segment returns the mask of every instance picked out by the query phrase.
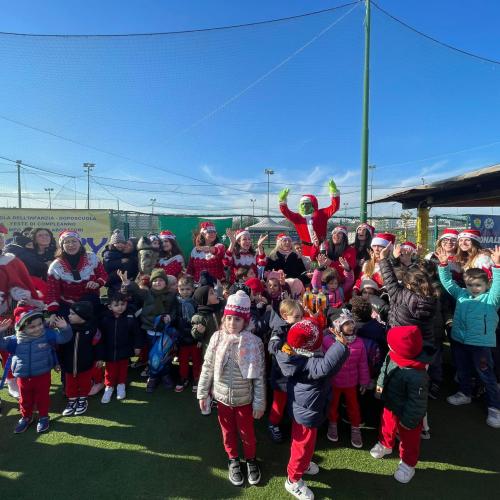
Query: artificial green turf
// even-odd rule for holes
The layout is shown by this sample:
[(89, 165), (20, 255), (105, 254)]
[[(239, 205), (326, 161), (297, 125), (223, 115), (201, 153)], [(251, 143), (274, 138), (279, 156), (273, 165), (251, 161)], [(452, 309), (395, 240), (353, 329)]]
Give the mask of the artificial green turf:
[[(133, 383), (128, 389), (127, 400), (120, 402), (114, 398), (109, 405), (101, 405), (99, 397), (91, 398), (88, 413), (81, 417), (60, 417), (65, 401), (54, 376), (50, 433), (38, 436), (33, 425), (25, 434), (16, 435), (12, 432), (19, 417), (16, 404), (3, 391), (4, 415), (0, 420), (0, 499), (83, 499), (244, 498), (267, 499), (292, 498), (283, 489), (289, 444), (274, 445), (267, 436), (264, 419), (256, 424), (259, 457), (262, 461), (263, 480), (260, 486), (236, 488), (227, 481), (226, 461), (215, 412), (207, 418), (200, 415), (194, 395), (188, 390), (179, 395), (160, 386), (152, 396), (144, 391), (144, 380), (131, 371)], [(500, 431), (486, 427), (484, 409), (477, 403), (464, 407), (452, 407), (442, 401), (430, 401), (429, 411), (432, 434), (431, 440), (422, 442), (421, 460), (414, 478), (408, 486), (397, 483), (392, 476), (398, 462), (396, 455), (376, 461), (367, 452), (376, 441), (376, 431), (370, 428), (363, 431), (365, 446), (361, 451), (350, 446), (347, 426), (340, 426), (341, 440), (336, 446), (326, 440), (324, 427), (320, 430), (315, 459), (321, 466), (320, 474), (308, 482), (318, 498), (355, 499), (500, 499)]]

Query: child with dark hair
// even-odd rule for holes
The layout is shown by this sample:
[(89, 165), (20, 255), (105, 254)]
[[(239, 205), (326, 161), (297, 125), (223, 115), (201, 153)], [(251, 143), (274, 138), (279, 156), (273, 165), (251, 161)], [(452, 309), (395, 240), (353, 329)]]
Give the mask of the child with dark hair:
[(165, 230), (160, 232), (159, 237), (161, 241), (160, 252), (157, 267), (161, 267), (167, 275), (171, 275), (179, 278), (185, 266), (182, 252), (176, 240), (176, 236), (171, 231)]
[(100, 403), (108, 404), (116, 387), (118, 400), (126, 399), (126, 387), (128, 371), (129, 358), (134, 355), (138, 356), (144, 344), (144, 337), (141, 331), (138, 319), (128, 308), (127, 296), (117, 291), (114, 295), (110, 296), (107, 309), (102, 315), (99, 322), (99, 328), (101, 332), (105, 364), (105, 389)]
[[(0, 349), (7, 351), (12, 355), (12, 373), (18, 379), (20, 397), (19, 402), (21, 417), (14, 431), (15, 434), (25, 432), (33, 422), (33, 411), (36, 405), (38, 412), (37, 433), (49, 431), (49, 416), (51, 371), (58, 363), (54, 348), (54, 344), (64, 344), (70, 341), (72, 336), (71, 328), (62, 317), (56, 317), (52, 323), (55, 329), (49, 328), (44, 325), (42, 311), (26, 306), (19, 306), (14, 310), (15, 326), (15, 335), (4, 337), (0, 335)], [(0, 322), (0, 334), (2, 334), (10, 328), (13, 320), (5, 319)]]
[(470, 268), (464, 274), (466, 289), (461, 288), (452, 279), (447, 257), (442, 249), (438, 249), (437, 253), (440, 263), (438, 271), (441, 282), (450, 295), (456, 300), (456, 306), (451, 333), (452, 347), (457, 370), (459, 389), (457, 393), (447, 398), (448, 403), (457, 406), (471, 403), (471, 376), (474, 372), (484, 385), (486, 389), (486, 398), (488, 406), (488, 415), (486, 423), (493, 428), (500, 428), (500, 393), (495, 376), (491, 349), (496, 346), (496, 330), (498, 323), (498, 309), (500, 305), (500, 246), (496, 246), (493, 253), (493, 281), (490, 289), (487, 273), (482, 269)]

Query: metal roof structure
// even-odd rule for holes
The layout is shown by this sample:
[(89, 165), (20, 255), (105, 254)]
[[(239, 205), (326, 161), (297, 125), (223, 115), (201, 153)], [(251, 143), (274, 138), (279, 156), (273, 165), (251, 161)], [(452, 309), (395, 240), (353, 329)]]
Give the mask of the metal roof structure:
[(371, 201), (370, 203), (400, 202), (403, 209), (410, 209), (426, 207), (492, 207), (500, 206), (500, 163), (491, 166), (476, 170), (454, 177), (391, 194), (387, 197)]

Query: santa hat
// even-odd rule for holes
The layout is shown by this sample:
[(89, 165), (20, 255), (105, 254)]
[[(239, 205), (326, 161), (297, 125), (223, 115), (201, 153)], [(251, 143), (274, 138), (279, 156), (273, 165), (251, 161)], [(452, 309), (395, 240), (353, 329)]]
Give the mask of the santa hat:
[(70, 238), (74, 238), (81, 242), (81, 238), (78, 232), (71, 230), (63, 230), (59, 235), (59, 246), (63, 246), (62, 245), (65, 239)]
[(409, 241), (406, 241), (401, 244), (401, 249), (403, 249), (412, 252), (416, 252), (417, 248), (415, 244), (413, 242)]
[(339, 331), (341, 331), (342, 326), (346, 323), (350, 322), (354, 322), (353, 316), (352, 316), (351, 312), (347, 309), (342, 309), (342, 313), (340, 315), (333, 323), (335, 328)]
[(315, 196), (311, 194), (305, 194), (303, 195), (302, 195), (299, 201), (299, 203), (308, 202), (310, 202), (315, 210), (319, 209), (318, 208), (318, 202), (316, 196)]
[(455, 240), (458, 238), (459, 232), (458, 230), (451, 228), (445, 228), (440, 236), (439, 235), (438, 241), (445, 238), (447, 239), (451, 239)]
[(112, 234), (110, 238), (110, 244), (124, 243), (127, 241), (126, 240), (123, 233), (120, 229), (115, 229)]
[(419, 327), (414, 325), (410, 326), (400, 326), (391, 328), (387, 334), (387, 342), (389, 346), (396, 354), (405, 359), (414, 359), (422, 352), (423, 344), (423, 340), (421, 331)]
[(247, 321), (250, 319), (250, 309), (251, 303), (250, 299), (247, 294), (240, 290), (239, 290), (234, 294), (230, 295), (227, 300), (227, 303), (224, 310), (224, 316), (228, 316), (231, 315), (235, 316), (240, 317)]
[(396, 238), (394, 234), (388, 233), (379, 233), (372, 239), (371, 246), (377, 246), (386, 247), (390, 244), (394, 244)]
[(0, 223), (0, 235), (4, 235), (8, 234), (8, 230), (5, 226), (4, 224)]
[(336, 233), (340, 232), (348, 236), (348, 228), (345, 226), (335, 226), (332, 231), (332, 236), (335, 232)]
[(175, 240), (176, 238), (175, 234), (168, 230), (164, 230), (159, 233), (159, 238), (162, 240), (169, 240), (167, 239)]
[(481, 242), (481, 237), (480, 239), (481, 234), (479, 230), (473, 229), (465, 229), (458, 234), (458, 239), (469, 239), (474, 240), (478, 242)]
[(22, 330), (28, 320), (38, 318), (43, 318), (43, 312), (33, 306), (23, 305), (24, 306), (19, 306), (14, 309), (14, 313), (15, 329), (18, 330)]
[(242, 237), (245, 236), (250, 237), (250, 232), (246, 229), (240, 229), (236, 231), (235, 239), (237, 240)]
[(371, 225), (366, 223), (362, 223), (357, 226), (356, 231), (361, 228), (366, 230), (370, 233), (371, 237), (373, 237), (375, 230), (374, 226)]
[(322, 343), (323, 335), (321, 331), (313, 321), (309, 320), (303, 320), (294, 324), (290, 329), (287, 336), (287, 343), (296, 351), (300, 354), (302, 350), (307, 355), (319, 349)]
[(361, 282), (359, 290), (362, 291), (366, 288), (373, 288), (373, 289), (378, 291), (379, 290), (379, 286), (378, 285), (374, 280), (370, 279), (363, 279)]
[(248, 287), (249, 287), (251, 291), (255, 294), (256, 293), (261, 293), (264, 291), (264, 287), (260, 279), (253, 277), (255, 278), (250, 278), (243, 283)]
[(279, 233), (276, 237), (276, 241), (279, 242), (280, 240), (287, 239), (291, 240), (291, 237), (286, 233)]
[(213, 232), (217, 232), (215, 225), (211, 222), (209, 221), (204, 222), (200, 223), (200, 232), (203, 233)]

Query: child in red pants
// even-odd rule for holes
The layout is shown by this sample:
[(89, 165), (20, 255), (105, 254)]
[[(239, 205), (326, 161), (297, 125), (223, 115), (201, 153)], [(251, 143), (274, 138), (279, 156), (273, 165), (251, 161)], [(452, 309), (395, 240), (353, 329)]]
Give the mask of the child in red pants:
[(434, 355), (430, 348), (423, 350), (423, 343), (421, 331), (417, 326), (392, 327), (387, 334), (387, 341), (390, 350), (383, 365), (377, 384), (377, 393), (381, 394), (384, 405), (380, 430), (379, 441), (370, 452), (373, 457), (379, 459), (391, 453), (395, 443), (396, 433), (399, 432), (400, 443), (399, 448), (401, 461), (394, 475), (395, 479), (402, 483), (408, 483), (413, 477), (415, 473), (415, 467), (419, 457), (422, 421), (427, 409), (428, 385), (428, 377), (426, 368)]
[(68, 318), (73, 332), (73, 337), (71, 341), (63, 346), (61, 352), (61, 362), (65, 375), (65, 390), (68, 401), (66, 408), (62, 412), (62, 416), (81, 415), (88, 410), (88, 401), (87, 397), (91, 388), (94, 363), (101, 368), (103, 364), (103, 357), (100, 333), (97, 329), (92, 302), (80, 301), (71, 305)]
[(319, 473), (319, 467), (311, 461), (314, 451), (318, 428), (326, 418), (329, 395), (331, 390), (330, 379), (342, 366), (348, 356), (347, 340), (339, 332), (337, 336), (338, 342), (333, 343), (324, 355), (321, 349), (323, 336), (317, 325), (312, 320), (303, 320), (293, 325), (288, 332), (287, 341), (276, 355), (276, 359), (284, 376), (288, 377), (287, 389), (292, 419), (292, 431), (291, 454), (287, 469), (288, 475), (284, 488), (295, 497), (301, 499), (311, 499), (315, 496), (302, 479), (304, 474), (313, 475)]
[[(332, 378), (333, 396), (329, 409), (328, 419), (329, 423), (327, 438), (333, 442), (338, 442), (337, 424), (339, 415), (338, 409), (341, 397), (344, 396), (351, 428), (351, 444), (356, 448), (362, 448), (363, 444), (360, 427), (361, 421), (360, 407), (357, 394), (359, 384), (359, 390), (363, 395), (370, 380), (366, 350), (362, 339), (357, 337), (355, 333), (355, 325), (352, 315), (348, 310), (344, 310), (340, 316), (334, 322), (334, 327), (336, 331), (344, 335), (349, 345), (349, 357), (337, 374)], [(323, 348), (325, 352), (335, 341), (334, 334), (328, 333), (323, 339)]]
[(192, 363), (192, 372), (193, 384), (192, 391), (196, 393), (201, 371), (202, 361), (202, 342), (195, 339), (191, 332), (192, 326), (191, 321), (197, 310), (197, 304), (193, 297), (194, 289), (194, 282), (192, 278), (188, 277), (181, 277), (178, 282), (178, 294), (177, 298), (178, 306), (178, 312), (177, 316), (178, 320), (179, 341), (179, 349), (178, 353), (180, 381), (175, 388), (175, 392), (181, 392), (188, 386), (189, 380), (189, 363), (190, 359)]
[[(27, 306), (18, 306), (14, 311), (16, 335), (5, 337), (0, 336), (0, 348), (9, 352), (12, 356), (12, 364), (13, 374), (18, 380), (20, 396), (19, 403), (22, 417), (13, 432), (20, 433), (26, 431), (33, 421), (33, 410), (38, 409), (38, 417), (37, 432), (41, 433), (49, 430), (49, 417), (48, 413), (50, 400), (49, 394), (51, 381), (51, 370), (57, 363), (54, 348), (55, 344), (63, 344), (69, 342), (72, 336), (72, 331), (63, 318), (56, 317), (53, 323), (56, 329), (47, 328), (43, 322), (43, 312)], [(8, 330), (12, 323), (10, 319), (0, 321), (0, 334)]]
[(265, 409), (264, 356), (263, 343), (259, 338), (246, 329), (250, 319), (250, 297), (240, 290), (228, 297), (221, 329), (213, 334), (206, 351), (198, 388), (197, 396), (202, 412), (206, 411), (206, 407), (210, 402), (210, 393), (213, 387), (213, 398), (218, 401), (218, 417), (222, 432), (224, 447), (229, 459), (228, 466), (230, 483), (240, 487), (244, 482), (238, 451), (238, 434), (242, 442), (244, 454), (247, 466), (248, 480), (251, 485), (259, 484), (262, 475), (256, 459), (256, 443), (253, 420), (261, 418)]
[(269, 352), (271, 356), (271, 372), (270, 376), (271, 386), (273, 390), (273, 400), (269, 416), (269, 423), (268, 427), (271, 438), (275, 443), (280, 443), (283, 439), (282, 433), (279, 426), (284, 416), (287, 402), (287, 378), (283, 376), (276, 360), (276, 354), (282, 347), (286, 340), (287, 333), (292, 325), (302, 320), (304, 312), (302, 306), (299, 301), (290, 299), (284, 299), (280, 304), (279, 308), (280, 316), (272, 311), (269, 325), (272, 332), (268, 347)]
[(108, 310), (104, 312), (99, 322), (99, 327), (102, 337), (102, 345), (104, 358), (106, 362), (105, 371), (105, 390), (101, 400), (103, 404), (109, 403), (115, 388), (117, 392), (117, 399), (122, 400), (126, 398), (126, 388), (129, 360), (131, 356), (140, 354), (141, 348), (145, 340), (141, 331), (139, 321), (131, 312), (127, 311), (128, 303), (126, 295), (115, 291), (109, 298)]

